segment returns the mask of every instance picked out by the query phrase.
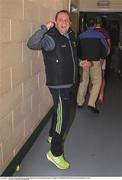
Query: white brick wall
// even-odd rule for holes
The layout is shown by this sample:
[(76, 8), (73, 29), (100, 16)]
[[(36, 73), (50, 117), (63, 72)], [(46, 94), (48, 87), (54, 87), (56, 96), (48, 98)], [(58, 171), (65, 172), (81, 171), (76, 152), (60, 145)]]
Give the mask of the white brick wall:
[(52, 99), (48, 89), (45, 85), (45, 78), (43, 58), (41, 52), (29, 50), (26, 45), (28, 39), (33, 32), (43, 23), (45, 23), (49, 20), (54, 18), (56, 11), (64, 8), (68, 10), (68, 0), (31, 0), (0, 0), (0, 174), (2, 173), (11, 161), (40, 122), (47, 113), (52, 106)]

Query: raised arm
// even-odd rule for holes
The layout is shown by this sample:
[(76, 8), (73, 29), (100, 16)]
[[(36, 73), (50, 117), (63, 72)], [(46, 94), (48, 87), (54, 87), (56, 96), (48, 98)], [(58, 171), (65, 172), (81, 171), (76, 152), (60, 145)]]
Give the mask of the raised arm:
[(54, 23), (50, 21), (50, 22), (47, 23), (47, 25), (42, 25), (39, 30), (36, 31), (29, 39), (27, 43), (28, 48), (32, 49), (33, 50), (39, 50), (43, 49), (47, 51), (50, 51), (54, 49), (55, 47), (55, 43), (53, 39), (47, 34), (46, 34), (48, 30), (54, 26)]

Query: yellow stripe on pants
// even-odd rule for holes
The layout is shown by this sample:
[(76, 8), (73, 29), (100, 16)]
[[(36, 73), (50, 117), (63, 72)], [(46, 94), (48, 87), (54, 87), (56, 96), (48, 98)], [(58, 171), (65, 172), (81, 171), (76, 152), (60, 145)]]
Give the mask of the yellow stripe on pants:
[(62, 103), (61, 98), (59, 95), (59, 99), (57, 113), (57, 122), (56, 127), (56, 131), (59, 135), (61, 133), (62, 123)]

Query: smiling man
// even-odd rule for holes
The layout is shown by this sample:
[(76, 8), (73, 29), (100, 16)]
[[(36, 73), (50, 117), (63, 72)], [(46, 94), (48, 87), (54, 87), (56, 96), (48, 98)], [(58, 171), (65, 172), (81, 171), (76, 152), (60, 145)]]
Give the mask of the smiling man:
[(51, 147), (47, 154), (47, 158), (60, 169), (69, 169), (69, 162), (64, 159), (64, 154), (63, 145), (64, 135), (68, 126), (69, 121), (70, 107), (70, 92), (72, 87), (76, 80), (77, 70), (78, 65), (77, 64), (76, 43), (74, 34), (70, 28), (70, 18), (68, 10), (62, 10), (57, 12), (55, 18), (55, 22), (49, 21), (46, 25), (42, 25), (38, 31), (36, 31), (28, 41), (27, 45), (30, 49), (37, 50), (42, 50), (43, 55), (44, 59), (46, 75), (46, 83), (49, 89), (53, 99), (54, 103), (54, 111), (51, 126), (49, 133), (48, 142), (51, 142)]

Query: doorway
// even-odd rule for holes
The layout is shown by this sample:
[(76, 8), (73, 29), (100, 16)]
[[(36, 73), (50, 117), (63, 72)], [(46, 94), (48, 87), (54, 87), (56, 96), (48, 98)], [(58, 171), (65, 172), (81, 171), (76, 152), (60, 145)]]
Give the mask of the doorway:
[(102, 22), (103, 29), (104, 27), (108, 32), (110, 36), (111, 42), (111, 52), (108, 58), (109, 58), (108, 63), (108, 68), (113, 69), (122, 76), (122, 12), (80, 12), (79, 17), (79, 33), (80, 33), (86, 30), (86, 20), (89, 18), (95, 18), (96, 16), (100, 16), (102, 20), (103, 24)]
[(122, 42), (122, 39), (120, 39), (120, 29), (121, 27), (122, 28), (121, 26), (120, 28), (120, 21), (121, 19), (122, 13), (108, 13), (102, 12), (104, 13), (100, 12), (80, 12), (79, 25), (79, 30), (80, 32), (85, 30), (86, 28), (86, 22), (87, 18), (93, 17), (94, 19), (96, 16), (100, 16), (102, 18), (103, 26), (109, 33), (112, 40), (111, 39), (112, 43), (113, 44), (118, 45), (121, 40)]

